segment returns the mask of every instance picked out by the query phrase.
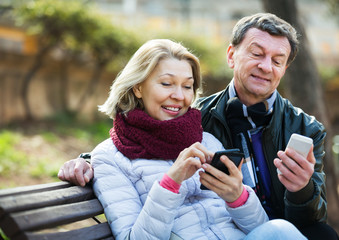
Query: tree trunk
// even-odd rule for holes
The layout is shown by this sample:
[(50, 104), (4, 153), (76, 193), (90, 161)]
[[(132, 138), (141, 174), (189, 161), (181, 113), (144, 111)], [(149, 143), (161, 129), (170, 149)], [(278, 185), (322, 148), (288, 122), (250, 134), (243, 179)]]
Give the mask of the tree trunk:
[(29, 103), (28, 93), (30, 84), (34, 76), (41, 67), (43, 64), (43, 60), (44, 56), (48, 53), (53, 46), (54, 45), (50, 44), (40, 49), (36, 56), (32, 66), (30, 68), (25, 76), (24, 75), (23, 84), (21, 90), (21, 96), (23, 103), (25, 112), (25, 116), (26, 120), (31, 120), (33, 117)]
[(98, 62), (95, 67), (89, 83), (85, 91), (81, 97), (77, 105), (76, 111), (74, 112), (78, 113), (82, 112), (81, 111), (84, 107), (87, 101), (93, 94), (97, 88), (99, 84), (100, 78), (104, 68), (106, 66), (107, 62)]
[(318, 73), (316, 64), (309, 50), (309, 44), (305, 30), (299, 19), (298, 9), (295, 0), (262, 0), (265, 11), (275, 14), (288, 22), (295, 27), (300, 36), (300, 45), (299, 52), (295, 60), (287, 69), (284, 79), (285, 83), (284, 88), (289, 98), (294, 105), (300, 107), (306, 112), (311, 115), (314, 115), (318, 120), (324, 124), (327, 130), (327, 135), (325, 143), (325, 149), (326, 153), (324, 161), (324, 170), (327, 176), (327, 194), (329, 205), (329, 216), (333, 212), (330, 207), (337, 212), (339, 205), (339, 196), (337, 190), (338, 182), (335, 170), (335, 164), (332, 152), (332, 142), (333, 136), (330, 123), (327, 112), (323, 95), (323, 91), (320, 77)]
[(69, 107), (69, 97), (68, 99), (69, 93), (69, 67), (74, 56), (73, 53), (67, 50), (64, 50), (64, 55), (65, 55), (64, 59), (60, 62), (60, 78), (61, 88), (60, 97), (61, 109), (64, 113), (69, 114), (73, 113), (72, 112)]

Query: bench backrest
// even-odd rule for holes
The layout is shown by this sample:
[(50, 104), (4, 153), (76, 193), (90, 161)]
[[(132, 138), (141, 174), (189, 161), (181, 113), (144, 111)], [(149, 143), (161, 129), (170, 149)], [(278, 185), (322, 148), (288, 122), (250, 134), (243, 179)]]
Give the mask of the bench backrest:
[(0, 190), (0, 227), (6, 235), (8, 237), (13, 240), (30, 239), (28, 240), (47, 239), (79, 239), (83, 240), (90, 239), (114, 239), (107, 222), (97, 224), (93, 219), (95, 225), (87, 226), (81, 226), (71, 230), (65, 231), (61, 231), (57, 227), (78, 221), (92, 218), (103, 213), (103, 208), (98, 199), (96, 198), (90, 185), (83, 187), (75, 186), (65, 182), (56, 182), (31, 186)]

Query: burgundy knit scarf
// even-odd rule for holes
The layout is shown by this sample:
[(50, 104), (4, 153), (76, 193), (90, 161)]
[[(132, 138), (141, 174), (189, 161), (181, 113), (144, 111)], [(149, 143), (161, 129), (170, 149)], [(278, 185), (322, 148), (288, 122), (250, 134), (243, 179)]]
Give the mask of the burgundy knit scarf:
[(202, 137), (201, 114), (199, 110), (190, 108), (187, 113), (174, 119), (162, 121), (154, 119), (140, 109), (136, 109), (128, 112), (127, 117), (122, 114), (118, 114), (114, 122), (113, 127), (110, 131), (110, 135), (116, 148), (127, 157), (131, 159), (141, 158), (150, 159), (176, 159), (181, 151), (196, 142), (202, 142)]

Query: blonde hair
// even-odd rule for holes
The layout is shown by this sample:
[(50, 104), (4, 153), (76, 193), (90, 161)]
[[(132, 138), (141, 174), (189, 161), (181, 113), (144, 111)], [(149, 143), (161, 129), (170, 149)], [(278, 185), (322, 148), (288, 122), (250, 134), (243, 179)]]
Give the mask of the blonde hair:
[(117, 113), (121, 112), (125, 114), (137, 107), (143, 108), (143, 104), (142, 101), (134, 96), (133, 87), (145, 81), (155, 68), (160, 60), (171, 58), (188, 61), (191, 64), (194, 81), (193, 87), (194, 93), (194, 100), (197, 96), (201, 83), (200, 64), (198, 58), (182, 45), (167, 39), (155, 39), (146, 42), (136, 51), (122, 71), (118, 74), (111, 87), (109, 96), (104, 104), (99, 106), (99, 111), (106, 113), (110, 118), (115, 119)]

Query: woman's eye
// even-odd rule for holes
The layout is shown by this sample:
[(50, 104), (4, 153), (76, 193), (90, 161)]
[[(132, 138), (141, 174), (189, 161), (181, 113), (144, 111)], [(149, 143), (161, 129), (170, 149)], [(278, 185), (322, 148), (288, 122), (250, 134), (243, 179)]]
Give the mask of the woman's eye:
[(192, 89), (192, 86), (188, 85), (183, 87), (187, 88), (185, 89)]
[(170, 86), (170, 84), (165, 82), (162, 82), (161, 85), (166, 86)]

